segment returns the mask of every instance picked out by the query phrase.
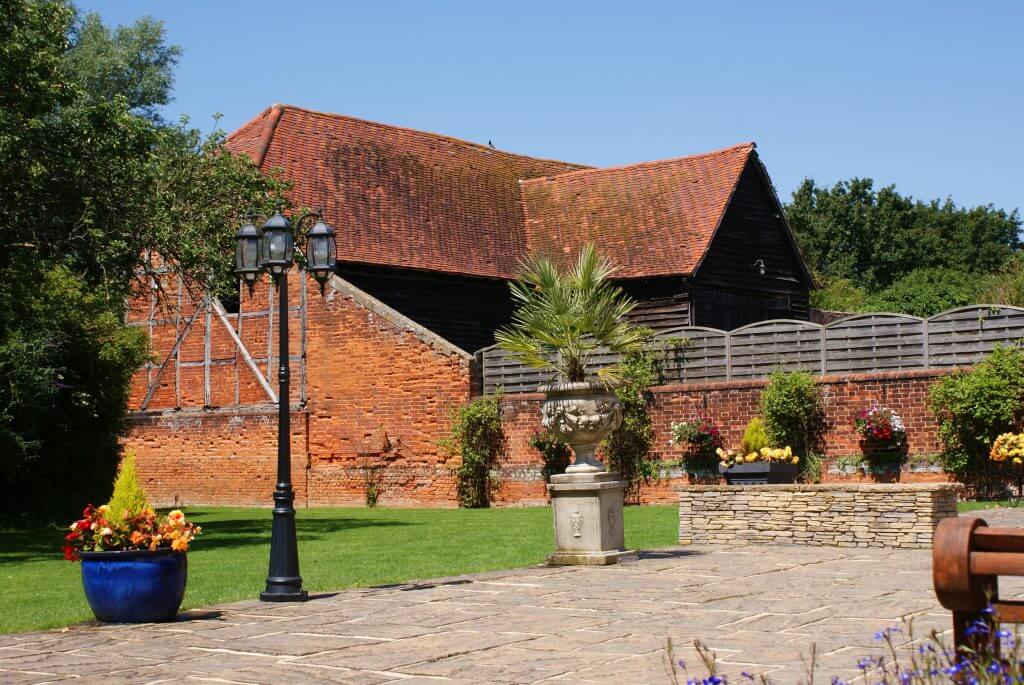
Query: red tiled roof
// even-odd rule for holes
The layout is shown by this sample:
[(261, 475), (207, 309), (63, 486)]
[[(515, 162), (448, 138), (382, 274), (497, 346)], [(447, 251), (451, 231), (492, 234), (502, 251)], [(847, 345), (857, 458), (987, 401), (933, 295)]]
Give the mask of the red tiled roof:
[(717, 151), (675, 159), (611, 168), (590, 169), (522, 182), (527, 247), (532, 252), (555, 256), (575, 254), (582, 245), (592, 241), (619, 267), (616, 276), (621, 278), (693, 274), (707, 250), (755, 144), (745, 143)]
[(449, 137), (289, 106), (273, 106), (229, 136), (228, 145), (232, 150), (248, 153), (265, 171), (279, 166), (293, 186), (290, 199), (294, 204), (317, 208), (322, 202), (326, 219), (338, 232), (338, 260), (502, 278), (512, 277), (525, 250), (519, 180), (582, 169), (582, 165), (524, 157)]
[(513, 278), (526, 251), (569, 256), (591, 241), (619, 267), (619, 278), (693, 274), (708, 247), (755, 143), (747, 143), (700, 155), (598, 170), (576, 164), (525, 157), (445, 136), (285, 105), (273, 105), (227, 137), (230, 149), (249, 154), (264, 171), (280, 167), (293, 186), (290, 199), (297, 206), (324, 207), (326, 219), (338, 230), (338, 260), (500, 278)]

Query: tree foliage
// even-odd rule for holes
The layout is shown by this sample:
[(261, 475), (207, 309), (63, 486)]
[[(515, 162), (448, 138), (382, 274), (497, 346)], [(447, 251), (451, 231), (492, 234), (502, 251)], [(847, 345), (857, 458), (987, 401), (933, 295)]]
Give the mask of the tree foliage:
[(950, 269), (927, 268), (913, 270), (867, 299), (869, 309), (881, 312), (897, 312), (923, 317), (927, 317), (952, 308), (983, 302), (981, 298), (988, 279), (984, 274), (971, 274)]
[(837, 183), (831, 188), (820, 187), (807, 178), (794, 193), (785, 210), (803, 253), (814, 270), (827, 280), (845, 279), (872, 292), (886, 288), (916, 269), (948, 269), (964, 273), (989, 273), (999, 269), (1017, 248), (1021, 220), (1017, 211), (1007, 212), (989, 205), (970, 208), (958, 207), (950, 199), (925, 202), (899, 194), (892, 185), (876, 190), (871, 179), (855, 178)]
[[(22, 521), (30, 516), (60, 519), (108, 495), (118, 452), (117, 437), (125, 431), (129, 377), (147, 357), (144, 333), (122, 324), (126, 299), (137, 285), (149, 291), (152, 269), (163, 258), (171, 259), (191, 288), (228, 287), (232, 225), (239, 211), (271, 208), (281, 184), (261, 174), (248, 159), (225, 150), (222, 134), (203, 135), (183, 122), (170, 127), (132, 110), (160, 103), (158, 81), (169, 85), (176, 50), (164, 43), (161, 30), (137, 41), (130, 32), (101, 32), (89, 18), (76, 33), (74, 9), (57, 0), (0, 0), (0, 213), (0, 470), (12, 494), (0, 504), (0, 518)], [(111, 38), (118, 50), (90, 49), (87, 70), (83, 50), (102, 34)], [(84, 79), (84, 73), (119, 74), (116, 79)]]
[(73, 27), (65, 63), (68, 78), (90, 97), (100, 100), (109, 100), (123, 96), (131, 110), (155, 121), (160, 121), (159, 107), (171, 103), (174, 80), (173, 69), (181, 55), (181, 47), (167, 44), (163, 22), (147, 16), (137, 19), (131, 26), (106, 27), (98, 13), (90, 12), (78, 18)]

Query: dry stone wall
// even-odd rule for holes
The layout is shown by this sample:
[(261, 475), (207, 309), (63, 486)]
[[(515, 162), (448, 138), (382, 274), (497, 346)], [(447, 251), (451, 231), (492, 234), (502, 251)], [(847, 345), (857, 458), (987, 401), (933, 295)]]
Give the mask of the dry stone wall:
[(831, 484), (826, 485), (694, 486), (679, 488), (679, 539), (681, 544), (789, 544), (848, 547), (930, 548), (935, 525), (943, 518), (956, 516), (958, 484), (902, 484), (858, 485)]

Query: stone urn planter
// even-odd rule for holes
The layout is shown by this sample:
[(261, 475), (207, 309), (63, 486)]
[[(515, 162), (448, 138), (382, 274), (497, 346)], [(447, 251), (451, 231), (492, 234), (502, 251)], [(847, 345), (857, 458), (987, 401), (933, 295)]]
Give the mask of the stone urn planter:
[(542, 405), (542, 426), (573, 449), (574, 462), (566, 468), (566, 473), (598, 473), (606, 471), (604, 465), (595, 458), (594, 454), (599, 443), (619, 427), (623, 420), (621, 404), (613, 391), (600, 384), (591, 382), (566, 382), (541, 386), (539, 390), (547, 395)]
[(788, 463), (757, 461), (728, 466), (720, 465), (720, 471), (729, 485), (785, 484), (794, 483), (800, 471), (800, 465)]
[(97, 620), (118, 623), (141, 623), (169, 621), (175, 618), (184, 596), (187, 577), (187, 554), (166, 548), (156, 550), (81, 552), (82, 578), (86, 598)]

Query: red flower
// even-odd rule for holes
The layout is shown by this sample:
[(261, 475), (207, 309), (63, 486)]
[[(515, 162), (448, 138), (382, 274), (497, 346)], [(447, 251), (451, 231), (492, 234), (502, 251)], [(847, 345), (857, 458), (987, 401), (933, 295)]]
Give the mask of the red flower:
[(79, 557), (76, 553), (73, 547), (69, 545), (65, 545), (63, 549), (64, 559), (70, 561), (77, 561)]

